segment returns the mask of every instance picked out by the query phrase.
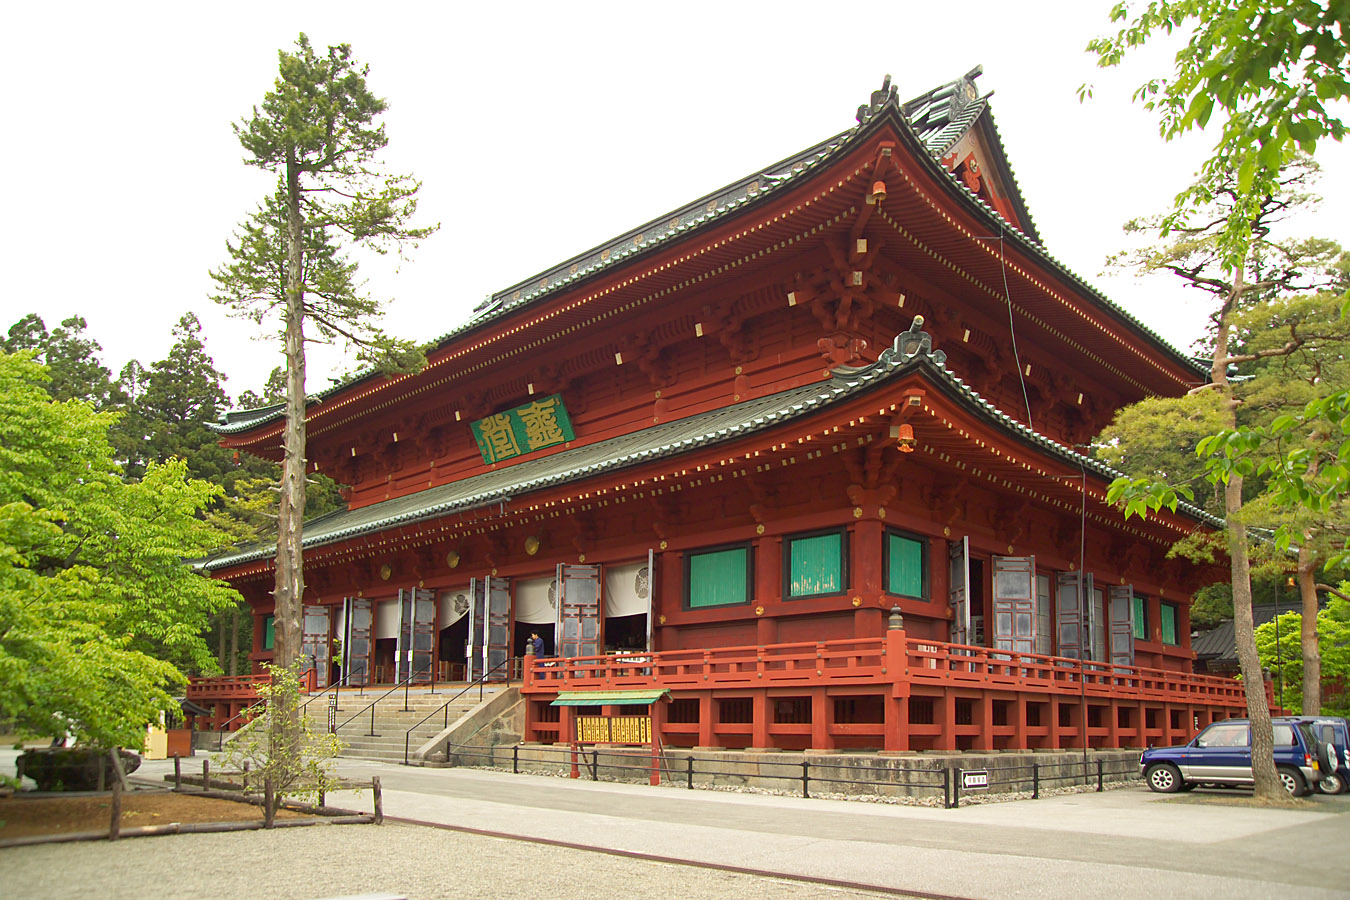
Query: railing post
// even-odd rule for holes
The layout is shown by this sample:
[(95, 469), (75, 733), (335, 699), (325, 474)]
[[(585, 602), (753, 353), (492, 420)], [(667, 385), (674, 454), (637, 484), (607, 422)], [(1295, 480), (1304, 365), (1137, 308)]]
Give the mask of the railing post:
[(174, 792), (181, 792), (181, 757), (174, 756)]
[(692, 791), (693, 788), (694, 764), (694, 758), (692, 754), (686, 758), (687, 768), (687, 788)]
[(513, 753), (513, 774), (519, 774), (519, 745), (517, 744), (512, 747)]
[(371, 718), (370, 729), (367, 736), (376, 736), (374, 731), (375, 719), (375, 708), (378, 702), (378, 699), (370, 704)]
[(952, 794), (952, 808), (959, 808), (960, 804), (961, 776), (961, 770), (957, 768), (951, 770)]
[(804, 758), (802, 762), (802, 794), (803, 798), (809, 798), (809, 761)]
[(405, 695), (403, 712), (410, 712), (409, 705), (409, 694), (412, 675), (410, 674), (404, 681)]
[(598, 783), (598, 747), (592, 747), (592, 762), (591, 766), (592, 772), (592, 780)]
[(951, 809), (950, 769), (944, 767), (941, 771), (943, 776), (944, 808)]
[(210, 778), (210, 759), (203, 759), (202, 790), (204, 791), (209, 790)]
[(1097, 785), (1096, 789), (1098, 793), (1103, 791), (1103, 762), (1100, 758), (1096, 761), (1097, 775)]
[(1032, 763), (1033, 773), (1033, 799), (1039, 799), (1039, 763)]

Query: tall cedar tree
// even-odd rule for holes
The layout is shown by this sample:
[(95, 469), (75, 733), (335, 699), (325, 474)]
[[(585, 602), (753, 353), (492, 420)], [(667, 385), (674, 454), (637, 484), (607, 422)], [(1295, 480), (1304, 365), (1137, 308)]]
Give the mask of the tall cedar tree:
[[(1149, 80), (1136, 91), (1135, 99), (1160, 115), (1160, 133), (1166, 141), (1208, 125), (1215, 110), (1221, 111), (1220, 136), (1199, 180), (1178, 194), (1172, 211), (1161, 224), (1163, 237), (1213, 200), (1212, 185), (1233, 178), (1237, 189), (1217, 239), (1221, 265), (1234, 301), (1242, 297), (1254, 223), (1263, 201), (1274, 194), (1282, 170), (1297, 150), (1311, 154), (1324, 136), (1340, 141), (1346, 130), (1337, 101), (1350, 97), (1347, 64), (1350, 60), (1350, 17), (1345, 2), (1246, 0), (1155, 0), (1140, 9), (1120, 1), (1111, 9), (1111, 22), (1121, 25), (1116, 33), (1090, 41), (1087, 49), (1103, 68), (1118, 65), (1132, 50), (1148, 43), (1154, 34), (1181, 31), (1188, 35), (1169, 75)], [(1271, 735), (1263, 700), (1258, 704), (1251, 679), (1259, 674), (1250, 624), (1250, 585), (1245, 558), (1246, 540), (1240, 522), (1229, 529), (1241, 561), (1234, 559), (1235, 625), (1253, 721), (1254, 772), (1257, 796), (1275, 800), (1281, 789), (1270, 759)], [(1216, 332), (1213, 380), (1225, 403), (1233, 396), (1222, 359), (1227, 353), (1227, 327)], [(1219, 473), (1225, 481), (1225, 506), (1240, 509), (1242, 472), (1231, 469)], [(1170, 498), (1163, 492), (1140, 504), (1156, 506)], [(1236, 602), (1239, 591), (1245, 592), (1245, 601)], [(1079, 96), (1091, 95), (1085, 84)], [(1342, 408), (1350, 409), (1349, 393)]]
[(100, 411), (119, 409), (126, 401), (126, 397), (99, 359), (102, 348), (99, 343), (85, 336), (86, 322), (83, 317), (75, 316), (63, 320), (58, 327), (48, 332), (43, 319), (36, 314), (29, 314), (11, 326), (5, 339), (0, 345), (9, 354), (32, 350), (35, 359), (47, 368), (46, 390), (55, 401), (84, 400)]
[[(217, 301), (256, 321), (279, 314), (286, 362), (285, 429), (278, 525), (275, 589), (275, 665), (287, 669), (298, 661), (303, 588), (302, 527), (306, 501), (305, 455), (306, 451), (305, 326), (309, 322), (323, 339), (352, 342), (368, 360), (387, 360), (390, 369), (418, 365), (417, 354), (408, 345), (393, 341), (374, 325), (380, 305), (364, 294), (354, 279), (356, 266), (340, 253), (339, 240), (383, 252), (411, 245), (435, 229), (411, 226), (420, 183), (409, 176), (382, 173), (374, 157), (388, 143), (383, 125), (374, 125), (388, 105), (366, 88), (367, 68), (353, 60), (350, 45), (331, 46), (325, 55), (317, 54), (302, 33), (293, 52), (279, 51), (279, 74), (260, 106), (233, 128), (246, 152), (245, 163), (277, 174), (279, 185), (227, 244), (230, 262), (212, 273), (219, 289)], [(276, 736), (289, 744), (295, 739), (295, 710), (272, 716)]]
[[(1234, 329), (1240, 312), (1273, 293), (1317, 286), (1318, 279), (1328, 280), (1340, 247), (1325, 241), (1271, 241), (1270, 228), (1292, 210), (1310, 200), (1304, 188), (1315, 167), (1305, 160), (1284, 170), (1277, 193), (1261, 199), (1248, 221), (1251, 230), (1237, 267), (1230, 269), (1225, 245), (1232, 207), (1244, 202), (1237, 179), (1231, 174), (1201, 175), (1195, 194), (1210, 197), (1210, 201), (1180, 217), (1172, 215), (1129, 222), (1126, 230), (1158, 236), (1160, 242), (1113, 260), (1118, 264), (1135, 266), (1141, 273), (1168, 272), (1213, 298), (1213, 346), (1210, 381), (1184, 401), (1174, 401), (1208, 427), (1233, 428), (1241, 402), (1229, 377), (1229, 367), (1287, 355), (1305, 347), (1310, 336), (1295, 329), (1288, 340), (1274, 347), (1235, 353), (1239, 338)], [(1222, 484), (1222, 509), (1226, 520), (1225, 541), (1230, 562), (1236, 647), (1252, 729), (1253, 769), (1257, 793), (1273, 799), (1284, 795), (1273, 761), (1273, 734), (1254, 635), (1248, 519), (1244, 514), (1243, 476), (1236, 473)], [(1185, 484), (1160, 482), (1153, 473), (1143, 478), (1123, 477), (1113, 484), (1108, 496), (1125, 502), (1126, 516), (1167, 503), (1175, 508), (1176, 496), (1193, 494)]]

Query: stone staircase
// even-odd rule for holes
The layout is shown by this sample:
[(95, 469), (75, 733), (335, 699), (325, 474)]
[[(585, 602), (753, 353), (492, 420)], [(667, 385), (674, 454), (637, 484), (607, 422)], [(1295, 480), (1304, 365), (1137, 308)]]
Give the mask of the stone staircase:
[[(433, 712), (432, 717), (415, 728), (407, 747), (413, 751), (446, 728), (446, 713), (437, 711), (465, 685), (437, 685), (436, 694), (430, 694), (427, 688), (413, 688), (407, 694), (407, 712), (404, 707), (404, 693), (401, 689), (377, 702), (374, 713), (374, 736), (369, 735), (372, 720), (369, 705), (388, 689), (367, 689), (363, 697), (354, 691), (340, 691), (336, 720), (338, 727), (337, 735), (344, 746), (339, 757), (403, 763), (408, 729)], [(448, 720), (451, 725), (480, 703), (480, 690), (476, 686), (451, 703)], [(326, 731), (329, 699), (325, 696), (314, 701), (305, 712), (316, 731)], [(501, 685), (489, 684), (482, 687), (482, 699), (486, 700), (502, 689)]]

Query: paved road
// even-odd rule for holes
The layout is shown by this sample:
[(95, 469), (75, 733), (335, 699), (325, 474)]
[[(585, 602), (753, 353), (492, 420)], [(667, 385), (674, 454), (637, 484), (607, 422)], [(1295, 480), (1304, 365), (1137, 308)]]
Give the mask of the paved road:
[[(603, 885), (626, 884), (629, 896), (812, 896), (814, 892), (778, 882), (576, 851), (577, 846), (869, 885), (892, 890), (963, 897), (1079, 898), (1137, 896), (1309, 897), (1350, 896), (1350, 796), (1318, 797), (1305, 809), (1254, 809), (1213, 803), (1223, 792), (1198, 791), (1181, 799), (1164, 798), (1136, 788), (948, 810), (611, 784), (457, 769), (415, 769), (343, 760), (343, 777), (381, 776), (388, 816), (523, 837), (551, 844), (509, 842), (423, 829), (390, 829), (407, 851), (440, 834), (469, 859), (495, 860), (499, 890), (514, 896), (546, 896), (535, 876), (545, 864), (557, 875), (555, 896), (573, 896), (573, 887), (598, 879), (580, 897)], [(401, 874), (383, 889), (422, 886), (418, 898), (441, 896), (437, 881), (405, 880)], [(350, 838), (351, 849), (332, 871), (344, 871), (367, 839)], [(333, 796), (334, 804), (369, 809), (368, 796)], [(172, 767), (147, 762), (137, 776), (156, 775)], [(319, 897), (316, 892), (267, 894), (279, 897)], [(463, 882), (457, 896), (478, 896)], [(320, 833), (342, 835), (346, 829), (317, 829)], [(347, 883), (374, 890), (365, 879)]]

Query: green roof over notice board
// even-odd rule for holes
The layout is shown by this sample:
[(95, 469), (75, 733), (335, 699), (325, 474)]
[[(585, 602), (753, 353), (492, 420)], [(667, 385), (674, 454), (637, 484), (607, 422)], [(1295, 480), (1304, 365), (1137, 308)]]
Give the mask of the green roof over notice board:
[(648, 705), (667, 696), (669, 692), (662, 689), (652, 690), (607, 691), (561, 691), (551, 706), (595, 706), (618, 705)]

